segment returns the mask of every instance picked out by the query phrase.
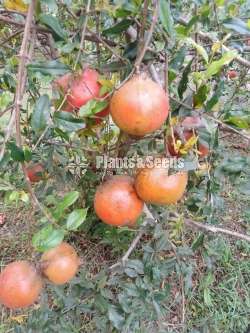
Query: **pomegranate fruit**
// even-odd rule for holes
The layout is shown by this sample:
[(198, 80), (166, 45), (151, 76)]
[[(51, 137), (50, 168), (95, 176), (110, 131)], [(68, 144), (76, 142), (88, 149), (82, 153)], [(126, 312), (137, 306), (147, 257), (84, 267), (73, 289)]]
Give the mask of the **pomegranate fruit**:
[(78, 270), (80, 262), (79, 258), (75, 250), (72, 246), (64, 242), (56, 247), (47, 251), (42, 255), (41, 260), (41, 265), (43, 274), (52, 282), (57, 285), (60, 285), (66, 283), (72, 279), (76, 274)]
[(94, 202), (94, 208), (97, 215), (103, 222), (110, 225), (117, 226), (134, 225), (141, 214), (143, 209), (143, 203), (138, 197), (134, 187), (134, 180), (132, 177), (124, 175), (116, 175), (106, 181), (98, 187), (95, 195)]
[(0, 303), (11, 309), (22, 308), (32, 305), (37, 299), (42, 289), (42, 280), (40, 276), (35, 269), (29, 262), (25, 261), (15, 261), (6, 266), (0, 275)]
[(233, 79), (237, 77), (238, 75), (238, 74), (235, 70), (231, 70), (229, 71), (228, 72), (228, 77), (229, 79)]
[[(102, 97), (100, 94), (101, 89), (101, 85), (98, 81), (99, 77), (99, 73), (93, 69), (87, 68), (77, 75), (73, 75), (72, 73), (68, 73), (63, 76), (59, 78), (54, 82), (54, 86), (59, 89), (62, 95), (67, 94), (66, 101), (63, 106), (61, 111), (69, 112), (73, 112), (74, 108), (79, 108), (83, 106), (88, 102), (93, 99)], [(109, 114), (109, 109), (108, 105), (105, 109), (95, 114), (95, 124), (101, 123), (103, 118)]]
[(150, 168), (146, 168), (140, 169), (136, 177), (135, 182), (135, 188), (138, 195), (142, 200), (148, 203), (159, 205), (175, 204), (176, 202), (180, 200), (184, 193), (188, 180), (188, 176), (187, 172), (180, 172), (175, 174), (169, 175), (168, 173), (168, 169), (163, 167), (156, 167)]
[(45, 170), (44, 169), (43, 165), (41, 163), (38, 163), (30, 165), (27, 168), (27, 174), (30, 181), (34, 183), (37, 182), (38, 182), (43, 179), (43, 175)]
[(112, 97), (110, 105), (110, 110), (113, 120), (118, 127), (125, 132), (131, 135), (138, 136), (143, 136), (152, 132), (153, 132), (161, 127), (167, 118), (169, 111), (169, 101), (168, 96), (160, 85), (143, 75), (135, 76), (122, 86)]

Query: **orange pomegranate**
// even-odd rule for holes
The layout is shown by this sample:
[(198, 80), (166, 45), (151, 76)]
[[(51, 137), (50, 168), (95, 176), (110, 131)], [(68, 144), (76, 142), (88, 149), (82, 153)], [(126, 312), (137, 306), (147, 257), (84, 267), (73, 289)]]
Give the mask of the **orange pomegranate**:
[(138, 195), (142, 200), (148, 203), (159, 205), (175, 204), (181, 199), (185, 191), (188, 179), (188, 175), (187, 172), (180, 172), (175, 174), (169, 175), (167, 168), (154, 166), (155, 167), (147, 167), (139, 170), (135, 180), (135, 188)]
[(43, 165), (40, 163), (35, 163), (37, 164), (32, 164), (27, 167), (27, 174), (30, 181), (34, 183), (37, 182), (38, 182), (43, 179), (43, 175), (45, 170), (44, 169)]
[(41, 260), (41, 265), (43, 274), (52, 282), (57, 285), (60, 285), (66, 283), (72, 279), (76, 274), (78, 270), (80, 262), (79, 258), (75, 250), (72, 246), (64, 242), (56, 247), (47, 251), (42, 255)]
[(138, 197), (134, 187), (134, 180), (132, 177), (124, 175), (116, 175), (106, 181), (98, 187), (95, 195), (94, 202), (94, 208), (97, 215), (103, 222), (110, 225), (117, 226), (134, 225), (141, 214), (143, 209), (143, 203)]
[(22, 308), (27, 307), (31, 305), (36, 302), (42, 289), (42, 280), (40, 276), (35, 269), (29, 262), (25, 261), (15, 261), (6, 266), (0, 275), (0, 303), (11, 309)]
[(169, 101), (168, 96), (165, 92), (162, 87), (144, 75), (135, 76), (122, 86), (112, 97), (110, 105), (110, 110), (113, 120), (118, 127), (125, 132), (131, 135), (139, 136), (143, 136), (152, 132), (153, 132), (161, 127), (167, 118), (169, 111)]

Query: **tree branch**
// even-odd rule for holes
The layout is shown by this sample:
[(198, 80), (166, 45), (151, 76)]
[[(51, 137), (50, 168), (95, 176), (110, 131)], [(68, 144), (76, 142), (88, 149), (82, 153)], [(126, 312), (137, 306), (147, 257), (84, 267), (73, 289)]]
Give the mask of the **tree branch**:
[(130, 246), (119, 262), (109, 267), (111, 268), (108, 269), (112, 270), (120, 266), (124, 266), (129, 257), (136, 247), (140, 240), (143, 235), (144, 235), (146, 226), (149, 224), (149, 221), (154, 221), (154, 223), (155, 223), (159, 222), (157, 221), (149, 210), (146, 204), (144, 204), (144, 210), (143, 210), (146, 216), (146, 218), (142, 224), (140, 229), (137, 235), (132, 242)]
[(138, 70), (146, 52), (150, 43), (158, 18), (159, 12), (159, 0), (155, 0), (154, 3), (155, 9), (154, 7), (152, 22), (150, 28), (148, 32), (147, 38), (139, 54), (138, 55), (134, 65), (136, 72)]
[(242, 234), (238, 232), (233, 231), (219, 227), (216, 227), (211, 225), (199, 223), (189, 219), (185, 219), (184, 222), (184, 224), (188, 227), (193, 229), (194, 228), (215, 234), (222, 234), (234, 237), (235, 238), (236, 238), (250, 242), (250, 236)]
[[(111, 270), (121, 266), (125, 266), (126, 262), (131, 254), (135, 249), (140, 240), (144, 234), (145, 232), (145, 227), (150, 223), (148, 222), (154, 220), (154, 224), (158, 222), (158, 220), (154, 218), (154, 217), (148, 208), (146, 204), (144, 204), (144, 212), (146, 216), (146, 218), (143, 223), (141, 227), (141, 228), (128, 249), (121, 259), (121, 260), (108, 268)], [(214, 234), (222, 234), (227, 235), (243, 240), (250, 242), (250, 236), (246, 235), (236, 232), (219, 227), (217, 227), (210, 225), (206, 224), (202, 224), (198, 222), (193, 221), (189, 219), (184, 219), (184, 224), (188, 227), (192, 229), (194, 228), (209, 232), (211, 232)]]

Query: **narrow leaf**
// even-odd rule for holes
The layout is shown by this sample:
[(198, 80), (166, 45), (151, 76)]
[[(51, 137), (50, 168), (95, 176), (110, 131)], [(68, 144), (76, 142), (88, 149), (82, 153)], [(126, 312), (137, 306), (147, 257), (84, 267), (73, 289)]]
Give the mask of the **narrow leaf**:
[(48, 95), (42, 95), (37, 101), (35, 105), (31, 120), (31, 125), (33, 129), (36, 133), (39, 133), (45, 129), (48, 124), (50, 117), (50, 101)]

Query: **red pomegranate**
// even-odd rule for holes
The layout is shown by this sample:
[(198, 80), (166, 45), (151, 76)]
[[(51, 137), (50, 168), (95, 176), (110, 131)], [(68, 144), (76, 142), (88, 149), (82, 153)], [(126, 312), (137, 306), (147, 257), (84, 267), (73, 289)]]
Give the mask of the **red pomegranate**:
[(42, 281), (40, 276), (35, 269), (29, 262), (25, 261), (15, 261), (5, 267), (5, 268), (0, 275), (0, 303), (11, 309), (22, 308), (32, 305), (37, 299), (42, 289)]
[(233, 79), (237, 77), (238, 75), (238, 73), (234, 70), (229, 70), (228, 73), (228, 77), (229, 79)]
[(169, 111), (169, 101), (168, 96), (165, 92), (162, 87), (144, 75), (136, 75), (121, 87), (113, 96), (111, 100), (110, 107), (111, 116), (118, 127), (125, 132), (131, 135), (138, 136), (143, 136), (153, 132), (161, 127), (167, 118)]
[(45, 172), (43, 165), (40, 163), (34, 163), (36, 164), (32, 164), (27, 167), (27, 174), (30, 181), (34, 183), (37, 182), (41, 181), (43, 178), (44, 170)]
[[(101, 89), (101, 85), (98, 81), (99, 77), (99, 73), (97, 71), (90, 68), (87, 68), (77, 75), (71, 74), (73, 73), (68, 73), (63, 76), (59, 78), (55, 81), (55, 86), (60, 90), (63, 95), (67, 94), (65, 103), (61, 111), (69, 112), (73, 112), (74, 108), (79, 108), (83, 106), (88, 102), (93, 99), (102, 97), (100, 94)], [(95, 124), (99, 124), (102, 120), (102, 118), (106, 117), (109, 113), (109, 107), (106, 107), (105, 109), (95, 114)]]

